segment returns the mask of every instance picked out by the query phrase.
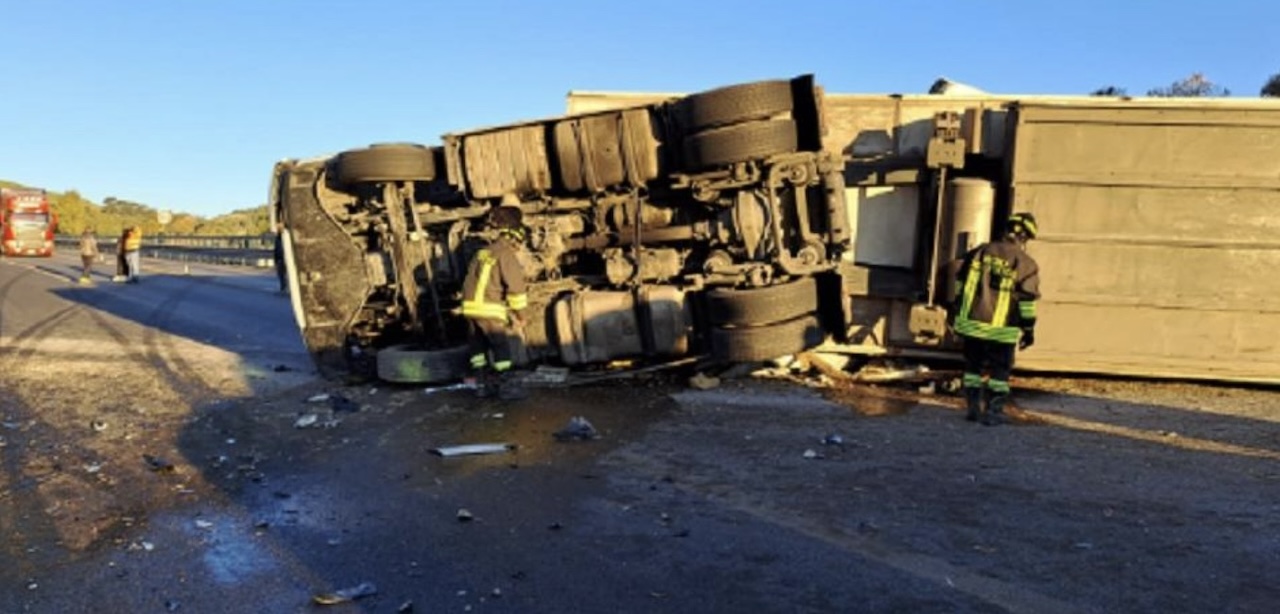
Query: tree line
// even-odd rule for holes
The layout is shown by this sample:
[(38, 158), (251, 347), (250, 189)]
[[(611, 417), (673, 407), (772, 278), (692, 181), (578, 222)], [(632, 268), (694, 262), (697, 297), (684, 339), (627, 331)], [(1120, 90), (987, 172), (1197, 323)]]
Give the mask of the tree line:
[[(1168, 86), (1149, 89), (1145, 95), (1153, 97), (1226, 97), (1231, 95), (1231, 91), (1227, 88), (1208, 79), (1204, 74), (1197, 72), (1185, 78), (1175, 81)], [(1280, 97), (1280, 72), (1269, 77), (1258, 92), (1260, 97)], [(1123, 87), (1111, 86), (1105, 86), (1092, 91), (1089, 95), (1098, 96), (1116, 96), (1121, 97), (1128, 96), (1127, 90)]]
[[(145, 204), (109, 196), (100, 204), (90, 201), (73, 189), (63, 192), (45, 190), (50, 204), (57, 217), (59, 234), (79, 235), (87, 228), (104, 237), (117, 236), (127, 227), (138, 225), (146, 236), (165, 235), (243, 236), (266, 234), (271, 230), (267, 205), (237, 210), (209, 218), (186, 213), (173, 212), (168, 216), (167, 223), (163, 223), (159, 210)], [(12, 181), (0, 181), (0, 187), (15, 188), (28, 187)]]

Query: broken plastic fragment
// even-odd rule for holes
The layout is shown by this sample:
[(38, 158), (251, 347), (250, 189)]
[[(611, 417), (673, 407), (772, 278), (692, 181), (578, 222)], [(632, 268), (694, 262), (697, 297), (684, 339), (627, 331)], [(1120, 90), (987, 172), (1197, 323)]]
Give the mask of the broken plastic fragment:
[(452, 385), (433, 387), (424, 389), (424, 394), (432, 394), (437, 392), (463, 390), (472, 390), (476, 388), (476, 384), (473, 382), (460, 382)]
[(598, 439), (601, 435), (586, 418), (581, 416), (574, 416), (564, 428), (552, 435), (557, 441), (589, 440)]
[(332, 605), (349, 602), (360, 598), (377, 594), (376, 586), (372, 583), (368, 582), (364, 582), (356, 586), (339, 590), (331, 593), (319, 594), (313, 596), (313, 602), (319, 605)]
[(812, 449), (806, 449), (803, 454), (804, 459), (820, 459), (824, 457)]
[(214, 526), (213, 523), (205, 520), (197, 519), (194, 523), (197, 529), (210, 529)]
[(318, 422), (318, 414), (310, 413), (300, 416), (294, 423), (295, 428), (305, 428), (313, 426)]
[(313, 396), (307, 399), (308, 402), (313, 403), (318, 403), (328, 401), (330, 397), (330, 395), (326, 393), (320, 393)]
[(459, 522), (471, 522), (474, 518), (473, 514), (465, 508), (459, 508), (456, 514), (456, 517)]
[(442, 457), (450, 457), (468, 455), (473, 455), (492, 454), (506, 452), (515, 448), (514, 444), (504, 443), (481, 443), (479, 444), (470, 444), (432, 448), (430, 451)]
[(838, 434), (830, 434), (823, 438), (822, 443), (825, 445), (833, 445), (840, 446), (844, 444), (844, 440), (842, 436)]

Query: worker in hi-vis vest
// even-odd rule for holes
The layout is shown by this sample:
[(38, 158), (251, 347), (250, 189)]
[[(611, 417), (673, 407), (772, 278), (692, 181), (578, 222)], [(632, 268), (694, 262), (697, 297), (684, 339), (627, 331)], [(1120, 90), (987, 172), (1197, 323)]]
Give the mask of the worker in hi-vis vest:
[(478, 251), (471, 261), (464, 281), (461, 314), (470, 321), (471, 366), (477, 373), (477, 396), (496, 396), (506, 400), (522, 398), (525, 394), (523, 387), (509, 374), (522, 347), (523, 312), (528, 306), (525, 277), (517, 255), (525, 237), (521, 210), (515, 205), (516, 199), (508, 196), (503, 198), (502, 205), (492, 210), (488, 218), (489, 227), (498, 235), (488, 245)]
[[(951, 324), (953, 331), (962, 338), (965, 363), (962, 382), (966, 400), (966, 419), (992, 426), (1006, 422), (1004, 409), (1010, 393), (1009, 380), (1016, 348), (1026, 349), (1035, 343), (1036, 301), (1040, 298), (1038, 264), (1025, 250), (1026, 242), (1037, 237), (1038, 229), (1034, 216), (1029, 213), (1015, 213), (1009, 218), (1003, 238), (979, 246), (967, 254), (957, 276), (957, 291), (952, 305)], [(987, 391), (985, 414), (982, 402)]]

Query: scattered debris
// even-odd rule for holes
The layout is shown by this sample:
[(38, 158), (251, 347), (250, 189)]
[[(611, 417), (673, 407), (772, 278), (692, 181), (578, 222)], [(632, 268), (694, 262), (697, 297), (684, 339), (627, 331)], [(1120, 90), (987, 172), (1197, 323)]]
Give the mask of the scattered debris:
[(822, 439), (823, 445), (830, 445), (841, 446), (844, 444), (844, 440), (842, 436), (838, 434), (833, 433), (826, 436)]
[(341, 420), (332, 417), (332, 415), (326, 420), (321, 420), (319, 414), (315, 413), (307, 413), (298, 417), (294, 424), (294, 428), (334, 428), (340, 424)]
[(331, 396), (327, 393), (321, 393), (313, 396), (307, 399), (307, 402), (312, 403), (319, 403), (328, 401)]
[(152, 471), (160, 473), (171, 473), (175, 471), (175, 466), (162, 458), (147, 454), (143, 454), (142, 457)]
[(717, 377), (706, 375), (700, 371), (688, 379), (688, 385), (692, 388), (699, 390), (709, 390), (720, 386), (720, 379)]
[(526, 385), (540, 386), (539, 385), (551, 386), (563, 384), (568, 380), (570, 372), (567, 367), (557, 367), (546, 365), (539, 365), (532, 373), (528, 374), (523, 378)]
[(194, 521), (196, 528), (204, 530), (209, 530), (214, 526), (212, 522), (200, 519)]
[(806, 449), (803, 453), (803, 458), (812, 460), (817, 459), (822, 459), (825, 457), (812, 449)]
[(294, 426), (296, 428), (305, 428), (315, 426), (318, 421), (318, 415), (314, 413), (309, 413), (301, 416), (295, 421)]
[(164, 606), (167, 611), (173, 612), (178, 610), (181, 606), (180, 602), (171, 599), (164, 602)]
[(574, 416), (564, 428), (554, 433), (553, 436), (557, 441), (572, 441), (577, 440), (581, 441), (598, 439), (601, 435), (586, 418), (581, 416)]
[(474, 390), (477, 385), (474, 381), (465, 381), (449, 385), (426, 388), (423, 392), (426, 394), (433, 394), (438, 392), (442, 392), (464, 390)]
[(465, 508), (459, 508), (456, 514), (456, 519), (460, 522), (469, 522), (474, 520), (474, 515), (470, 511)]
[(315, 604), (320, 605), (334, 605), (349, 602), (361, 598), (377, 594), (376, 586), (372, 583), (368, 582), (364, 582), (356, 586), (343, 589), (330, 593), (320, 594), (314, 595), (312, 599)]
[(505, 452), (515, 449), (516, 445), (508, 443), (480, 443), (478, 444), (468, 444), (433, 448), (429, 451), (442, 457), (450, 457), (468, 455), (476, 455), (493, 454)]
[(154, 550), (154, 544), (148, 541), (143, 541), (139, 542), (134, 542), (130, 543), (127, 549), (131, 551), (141, 550), (149, 552)]
[(84, 468), (87, 473), (93, 474), (98, 473), (101, 469), (101, 464), (97, 462), (92, 462), (85, 465), (84, 464)]
[(107, 423), (102, 420), (93, 420), (90, 424), (92, 430), (96, 432), (101, 432), (105, 431), (107, 427)]
[(396, 610), (398, 614), (406, 614), (414, 611), (413, 601), (405, 601)]
[(357, 403), (342, 395), (331, 395), (329, 401), (331, 408), (336, 412), (346, 411), (354, 413), (359, 411), (362, 407)]
[(907, 381), (919, 381), (929, 377), (930, 369), (925, 365), (920, 365), (908, 368), (895, 368), (888, 366), (868, 365), (853, 374), (853, 380), (870, 383), (881, 383)]

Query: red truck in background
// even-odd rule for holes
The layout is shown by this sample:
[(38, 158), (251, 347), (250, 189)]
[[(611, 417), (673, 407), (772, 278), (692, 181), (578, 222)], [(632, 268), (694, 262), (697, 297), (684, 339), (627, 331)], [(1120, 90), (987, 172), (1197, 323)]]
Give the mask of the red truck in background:
[(56, 217), (49, 204), (45, 190), (38, 189), (18, 189), (2, 188), (0, 192), (0, 248), (5, 256), (26, 256), (49, 257), (53, 255), (54, 235), (56, 228)]

